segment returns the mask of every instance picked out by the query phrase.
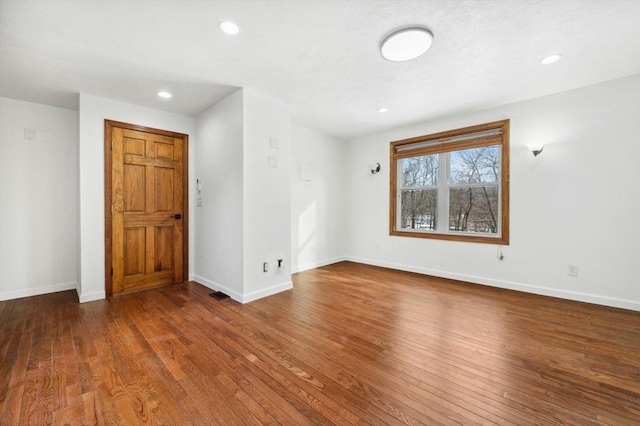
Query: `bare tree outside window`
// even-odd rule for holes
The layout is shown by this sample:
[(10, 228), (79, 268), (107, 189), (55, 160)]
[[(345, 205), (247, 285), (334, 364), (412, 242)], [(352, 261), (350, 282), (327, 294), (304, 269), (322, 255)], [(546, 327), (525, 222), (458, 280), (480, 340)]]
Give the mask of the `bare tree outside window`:
[(402, 160), (402, 179), (401, 224), (402, 228), (430, 230), (436, 229), (437, 219), (437, 189), (434, 189), (438, 183), (439, 165), (439, 159), (437, 155), (429, 155), (427, 156), (411, 157)]
[(480, 188), (460, 188), (450, 189), (449, 230), (454, 231), (483, 233), (496, 234), (498, 231), (498, 222), (497, 218), (498, 204), (498, 192), (496, 187), (482, 187)]
[[(496, 234), (498, 230), (499, 196), (498, 190), (499, 174), (499, 148), (495, 146), (484, 147), (452, 152), (449, 154), (450, 162), (449, 219), (449, 230), (454, 231)], [(477, 184), (480, 183), (489, 183), (493, 185), (475, 186), (468, 186), (464, 184)]]

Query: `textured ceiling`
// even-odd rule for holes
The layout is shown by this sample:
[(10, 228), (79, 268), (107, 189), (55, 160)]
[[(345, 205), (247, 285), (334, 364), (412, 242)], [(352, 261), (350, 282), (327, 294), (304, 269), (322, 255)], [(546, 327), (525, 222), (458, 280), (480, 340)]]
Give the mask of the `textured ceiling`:
[[(640, 73), (640, 0), (598, 1), (520, 1), (516, 0), (458, 1), (328, 1), (26, 1), (0, 0), (0, 96), (76, 109), (80, 92), (190, 116), (195, 116), (239, 87), (247, 87), (289, 103), (296, 123), (345, 139), (413, 122), (500, 105)], [(378, 52), (379, 41), (393, 29), (413, 24), (425, 26), (436, 35), (432, 49), (419, 59), (404, 63), (383, 61)], [(227, 36), (218, 30), (219, 21), (232, 19), (242, 27), (238, 36)], [(565, 54), (557, 64), (542, 66), (539, 59), (554, 53)], [(160, 100), (155, 93), (164, 88), (175, 94), (171, 100)], [(382, 105), (391, 110), (383, 115), (375, 110)]]

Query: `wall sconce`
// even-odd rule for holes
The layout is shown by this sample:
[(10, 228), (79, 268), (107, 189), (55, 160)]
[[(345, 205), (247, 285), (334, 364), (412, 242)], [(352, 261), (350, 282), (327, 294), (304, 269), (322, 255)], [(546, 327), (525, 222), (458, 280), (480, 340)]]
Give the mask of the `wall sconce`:
[(380, 171), (381, 167), (380, 163), (371, 163), (370, 165), (369, 163), (369, 168), (372, 174), (376, 174)]
[(528, 148), (533, 154), (536, 157), (543, 151), (544, 147), (544, 143), (538, 142), (534, 142), (526, 146), (528, 147)]

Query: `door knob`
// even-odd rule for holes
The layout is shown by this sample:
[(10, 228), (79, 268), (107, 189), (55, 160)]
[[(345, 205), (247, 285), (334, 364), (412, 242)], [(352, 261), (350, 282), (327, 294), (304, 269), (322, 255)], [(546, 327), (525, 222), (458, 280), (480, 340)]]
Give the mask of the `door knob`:
[(173, 217), (176, 219), (181, 219), (182, 217), (182, 215), (180, 214), (175, 214)]

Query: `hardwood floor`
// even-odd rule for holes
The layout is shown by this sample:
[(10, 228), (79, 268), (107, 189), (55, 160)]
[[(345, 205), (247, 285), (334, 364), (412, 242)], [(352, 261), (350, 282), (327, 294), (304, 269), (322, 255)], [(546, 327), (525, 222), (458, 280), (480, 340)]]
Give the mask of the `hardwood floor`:
[(566, 301), (345, 262), (294, 275), (294, 290), (244, 305), (207, 296), (212, 291), (193, 282), (116, 297), (110, 300), (78, 304), (74, 291), (0, 302), (0, 425), (79, 424), (179, 424), (225, 425), (264, 424), (302, 425), (306, 424), (613, 425), (640, 424), (640, 313)]

